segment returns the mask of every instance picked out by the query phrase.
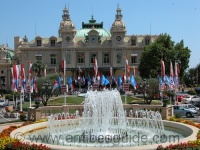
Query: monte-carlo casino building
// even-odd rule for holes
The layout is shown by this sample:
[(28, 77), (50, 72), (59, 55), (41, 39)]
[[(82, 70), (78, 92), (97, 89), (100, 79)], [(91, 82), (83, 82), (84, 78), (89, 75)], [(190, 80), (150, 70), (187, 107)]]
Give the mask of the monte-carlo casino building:
[(21, 41), (21, 37), (14, 37), (14, 44), (15, 54), (18, 58), (20, 63), (25, 64), (25, 70), (28, 70), (28, 60), (32, 63), (39, 59), (47, 65), (47, 74), (54, 73), (54, 69), (56, 68), (61, 72), (61, 67), (62, 61), (60, 60), (66, 59), (66, 77), (72, 76), (74, 80), (76, 78), (79, 72), (79, 66), (83, 72), (81, 74), (87, 77), (89, 73), (92, 78), (94, 71), (94, 59), (96, 56), (98, 63), (98, 71), (102, 74), (109, 75), (109, 70), (110, 66), (113, 67), (113, 74), (116, 76), (120, 75), (124, 72), (125, 66), (125, 61), (124, 57), (127, 58), (132, 72), (134, 66), (136, 69), (136, 75), (139, 75), (138, 69), (137, 69), (140, 62), (140, 58), (142, 53), (145, 46), (155, 41), (158, 36), (156, 35), (126, 35), (126, 26), (122, 19), (122, 10), (118, 7), (116, 11), (116, 15), (113, 16), (113, 20), (112, 27), (108, 30), (104, 29), (103, 22), (97, 23), (93, 16), (91, 18), (88, 23), (82, 22), (82, 28), (78, 30), (75, 26), (72, 19), (70, 18), (70, 14), (66, 6), (63, 10), (62, 19), (60, 23), (58, 33), (58, 37), (53, 36), (46, 38), (41, 37), (37, 35), (32, 41), (28, 41), (26, 35)]

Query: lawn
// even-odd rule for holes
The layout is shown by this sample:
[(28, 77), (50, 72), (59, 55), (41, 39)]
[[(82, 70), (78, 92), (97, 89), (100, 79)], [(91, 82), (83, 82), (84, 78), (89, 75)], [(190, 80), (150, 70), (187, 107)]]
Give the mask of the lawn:
[[(72, 97), (66, 97), (66, 101), (67, 105), (79, 105), (83, 103), (84, 101), (84, 97), (78, 97), (74, 96)], [(138, 104), (136, 103), (143, 104), (144, 102), (144, 100), (140, 98), (138, 98), (134, 96), (129, 96), (128, 94), (127, 99), (127, 103), (131, 103)], [(53, 100), (49, 100), (48, 102), (48, 106), (53, 106), (51, 105), (57, 106), (64, 105), (64, 98), (60, 98)], [(29, 106), (29, 102), (24, 102), (23, 105), (23, 111), (27, 111), (27, 109)], [(159, 105), (161, 104), (160, 100), (153, 100), (151, 104), (155, 105)], [(125, 96), (121, 96), (122, 102), (125, 103)], [(35, 105), (33, 100), (32, 102), (32, 106), (34, 106)], [(41, 105), (42, 107), (42, 104)]]

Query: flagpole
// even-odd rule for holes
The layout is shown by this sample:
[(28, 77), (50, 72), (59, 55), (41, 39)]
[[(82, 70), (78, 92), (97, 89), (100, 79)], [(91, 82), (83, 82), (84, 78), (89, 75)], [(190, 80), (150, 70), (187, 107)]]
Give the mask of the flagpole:
[(28, 86), (30, 87), (29, 96), (29, 107), (31, 107), (31, 86), (30, 77), (30, 73), (32, 73), (31, 70), (31, 66), (32, 68), (31, 63), (32, 62), (28, 61)]
[[(64, 82), (64, 86), (65, 84), (65, 80), (66, 68), (66, 61), (64, 57), (64, 67), (63, 65), (64, 69), (64, 80), (63, 78)], [(64, 93), (64, 105), (66, 105), (66, 90)], [(66, 88), (67, 88), (67, 87), (66, 86)]]

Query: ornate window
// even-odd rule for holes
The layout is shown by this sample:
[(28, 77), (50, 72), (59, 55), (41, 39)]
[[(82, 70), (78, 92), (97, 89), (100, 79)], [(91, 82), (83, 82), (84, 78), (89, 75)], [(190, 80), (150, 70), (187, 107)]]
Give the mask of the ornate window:
[(119, 53), (117, 55), (117, 63), (121, 63), (121, 59), (122, 55), (123, 54)]
[(95, 53), (91, 53), (90, 56), (90, 63), (94, 63), (94, 60), (97, 55)]
[(78, 53), (78, 63), (84, 63), (84, 53)]
[(71, 60), (71, 56), (68, 52), (66, 55), (66, 64), (70, 64)]
[(134, 36), (132, 37), (131, 38), (131, 45), (136, 45), (136, 37)]
[(137, 54), (131, 54), (131, 62), (132, 64), (137, 63)]
[(51, 46), (55, 46), (55, 40), (53, 40), (55, 39), (51, 40)]
[(103, 63), (110, 63), (109, 56), (109, 54), (108, 53), (104, 53), (103, 58)]
[(56, 54), (50, 54), (50, 60), (51, 62), (50, 63), (54, 65), (55, 63), (56, 65)]
[(145, 38), (145, 45), (149, 45), (150, 43), (150, 37), (148, 36), (146, 37)]
[(41, 40), (37, 40), (37, 46), (41, 46)]

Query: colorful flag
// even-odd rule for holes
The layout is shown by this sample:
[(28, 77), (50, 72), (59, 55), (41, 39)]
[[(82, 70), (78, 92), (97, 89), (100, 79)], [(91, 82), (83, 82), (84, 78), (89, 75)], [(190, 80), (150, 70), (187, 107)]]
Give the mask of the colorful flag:
[(96, 56), (94, 59), (94, 66), (95, 78), (97, 76), (98, 70), (98, 66)]
[(136, 89), (137, 84), (133, 75), (131, 75), (130, 80), (130, 82), (135, 89)]
[[(126, 65), (127, 72), (130, 72), (130, 66), (128, 64), (128, 59), (126, 58), (125, 57)], [(125, 71), (126, 71), (126, 70), (125, 69)]]
[(101, 79), (101, 83), (104, 87), (105, 86), (108, 84), (109, 84), (108, 78), (107, 80), (104, 75), (102, 75)]
[(32, 75), (32, 64), (29, 60), (28, 62), (29, 70), (29, 78), (30, 80), (30, 76)]
[(56, 80), (54, 80), (54, 84), (52, 89), (52, 93), (53, 93), (55, 89), (59, 87), (59, 86)]
[(161, 60), (161, 76), (164, 77), (165, 75), (165, 65), (163, 60)]
[(120, 87), (122, 83), (122, 79), (121, 76), (118, 76), (118, 82), (117, 83), (118, 87)]
[(97, 78), (98, 82), (99, 81), (101, 77), (100, 78), (100, 73), (98, 73)]

